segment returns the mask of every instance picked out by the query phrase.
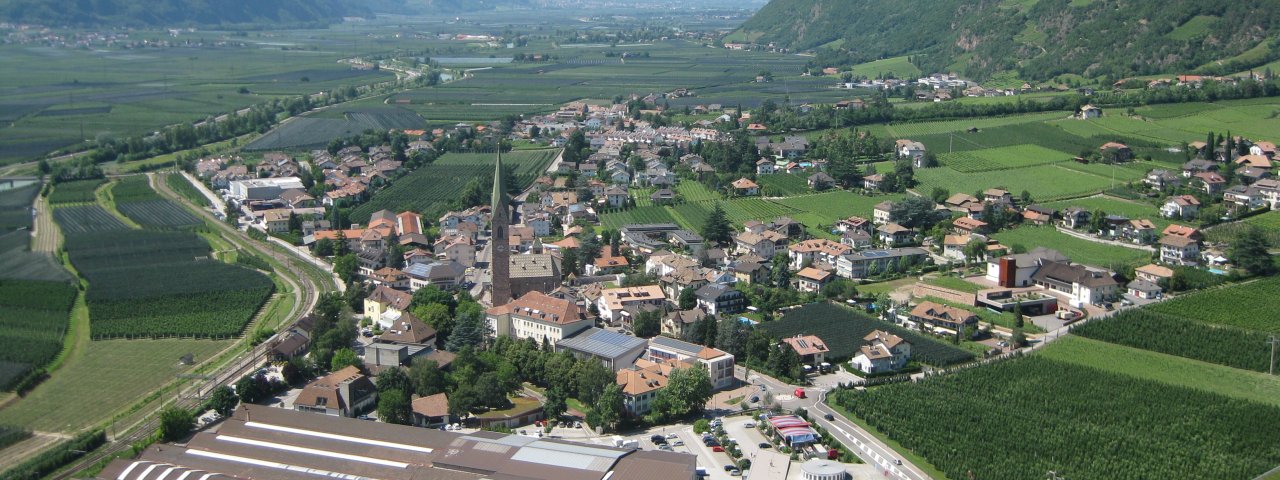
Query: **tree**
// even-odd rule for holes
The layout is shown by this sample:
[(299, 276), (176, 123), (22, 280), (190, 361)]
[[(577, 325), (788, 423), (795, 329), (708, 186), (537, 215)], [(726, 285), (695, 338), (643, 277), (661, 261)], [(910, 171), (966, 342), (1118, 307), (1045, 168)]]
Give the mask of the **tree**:
[(965, 246), (963, 251), (966, 261), (971, 262), (985, 260), (987, 244), (981, 240), (975, 238), (969, 241)]
[(511, 404), (507, 396), (508, 392), (503, 386), (496, 372), (485, 372), (478, 377), (475, 382), (475, 387), (476, 395), (480, 405), (493, 409), (501, 409), (510, 407)]
[[(577, 398), (584, 404), (589, 405), (593, 404), (600, 398), (606, 386), (617, 381), (615, 373), (601, 362), (593, 358), (588, 358), (577, 361), (574, 370), (574, 376), (577, 382), (576, 389)], [(551, 387), (561, 388), (557, 384)]]
[(397, 389), (380, 391), (376, 409), (378, 417), (382, 422), (393, 424), (408, 425), (412, 423), (412, 419), (411, 402), (409, 396), (405, 391)]
[(682, 310), (689, 310), (696, 307), (696, 290), (691, 287), (686, 287), (681, 290), (678, 300), (678, 307)]
[[(459, 307), (457, 316), (456, 323), (446, 342), (446, 349), (450, 351), (459, 351), (466, 347), (477, 348), (483, 345), (488, 335), (488, 325), (484, 318), (482, 311), (478, 308), (478, 304), (471, 303), (467, 308)], [(476, 307), (470, 307), (470, 305), (476, 305)]]
[(210, 396), (206, 403), (206, 408), (213, 410), (223, 417), (229, 416), (239, 402), (235, 393), (230, 387), (223, 385), (215, 389)]
[(543, 409), (547, 419), (555, 420), (567, 410), (567, 397), (560, 387), (553, 386), (547, 390), (543, 404)]
[(328, 238), (323, 238), (316, 242), (313, 248), (313, 253), (319, 257), (328, 257), (333, 255), (334, 251), (334, 245), (332, 240)]
[(235, 385), (235, 390), (241, 402), (246, 403), (257, 403), (266, 397), (269, 393), (265, 378), (260, 375), (247, 375), (239, 380)]
[(721, 245), (729, 243), (732, 239), (732, 226), (727, 216), (719, 202), (717, 202), (705, 223), (701, 232), (705, 241)]
[(1020, 302), (1015, 305), (1014, 312), (1015, 319), (1014, 326), (1019, 329), (1023, 328), (1025, 325), (1025, 321)]
[(946, 189), (941, 187), (934, 187), (931, 193), (930, 198), (936, 203), (942, 203), (946, 201), (950, 196), (950, 192)]
[(1228, 251), (1228, 257), (1232, 263), (1246, 271), (1251, 275), (1260, 276), (1273, 274), (1276, 270), (1275, 263), (1268, 250), (1268, 243), (1264, 232), (1259, 227), (1253, 226), (1240, 235)]
[(427, 396), (445, 392), (449, 389), (449, 378), (436, 361), (421, 357), (416, 357), (411, 364), (408, 376), (413, 388), (413, 392), (420, 396)]
[(714, 344), (716, 348), (741, 358), (745, 354), (747, 341), (751, 331), (750, 326), (734, 318), (727, 317), (720, 320), (716, 330), (715, 340)]
[(774, 287), (779, 288), (788, 288), (790, 281), (791, 273), (788, 267), (789, 259), (786, 252), (778, 252), (773, 258), (771, 262), (771, 272), (770, 276)]
[(667, 386), (658, 392), (653, 402), (651, 415), (660, 420), (682, 418), (702, 411), (706, 402), (711, 396), (713, 388), (708, 371), (701, 364), (691, 367), (674, 369), (668, 378)]
[(195, 417), (191, 411), (177, 406), (170, 406), (161, 411), (160, 418), (160, 436), (162, 441), (169, 442), (180, 440), (189, 434), (195, 425)]
[(761, 329), (755, 329), (750, 332), (747, 338), (745, 350), (748, 363), (762, 364), (766, 362), (770, 356), (774, 342), (772, 338)]
[(1011, 340), (1011, 345), (1015, 348), (1023, 348), (1029, 345), (1027, 338), (1021, 328), (1015, 328), (1012, 335)]
[(786, 345), (778, 348), (771, 348), (769, 354), (767, 364), (767, 368), (777, 375), (789, 379), (799, 379), (801, 376), (801, 360), (795, 350)]
[(623, 396), (621, 388), (615, 383), (610, 383), (604, 390), (599, 401), (595, 405), (591, 412), (598, 422), (598, 426), (607, 431), (613, 429), (621, 418), (623, 410)]
[(936, 205), (932, 200), (922, 197), (908, 196), (902, 200), (894, 203), (890, 211), (890, 217), (892, 221), (908, 228), (920, 230), (926, 230), (950, 216), (950, 211), (936, 209)]
[(632, 321), (632, 331), (635, 336), (641, 338), (650, 338), (659, 334), (661, 330), (660, 312), (656, 310), (650, 311), (642, 311), (636, 314)]
[(337, 371), (349, 366), (355, 366), (358, 368), (363, 365), (363, 361), (349, 348), (342, 348), (335, 351), (331, 360), (331, 371)]
[(412, 305), (416, 306), (434, 304), (440, 304), (446, 306), (449, 313), (452, 314), (459, 304), (452, 294), (444, 291), (433, 285), (429, 285), (421, 288), (413, 293)]
[(376, 388), (379, 393), (392, 390), (397, 390), (401, 392), (412, 392), (413, 390), (410, 379), (402, 369), (398, 368), (387, 368), (378, 374), (375, 380)]
[(356, 256), (352, 252), (335, 258), (333, 262), (333, 270), (343, 282), (350, 283), (354, 281), (358, 272), (359, 266)]
[(1100, 209), (1096, 210), (1090, 215), (1089, 226), (1091, 232), (1102, 232), (1107, 230), (1108, 224), (1105, 211)]
[(338, 320), (345, 303), (340, 293), (336, 292), (332, 292), (323, 295), (319, 298), (315, 307), (313, 313), (329, 323), (333, 323)]

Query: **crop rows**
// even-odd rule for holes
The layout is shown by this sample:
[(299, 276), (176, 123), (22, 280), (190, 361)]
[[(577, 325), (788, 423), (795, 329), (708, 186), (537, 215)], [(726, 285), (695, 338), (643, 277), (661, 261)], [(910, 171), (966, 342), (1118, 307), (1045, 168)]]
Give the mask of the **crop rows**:
[[(862, 391), (837, 390), (828, 399), (939, 468), (949, 478), (979, 478), (995, 480), (1043, 478), (1047, 470), (1062, 472), (1071, 478), (1159, 478), (1164, 479), (1253, 478), (1280, 463), (1280, 445), (1270, 436), (1257, 433), (1280, 429), (1280, 408), (1200, 391), (1033, 356), (931, 378), (915, 383), (900, 383)], [(1018, 412), (1010, 416), (989, 412)]]
[(61, 207), (54, 209), (54, 218), (65, 235), (73, 235), (124, 230), (130, 228), (116, 217), (98, 205), (76, 205)]
[(1277, 309), (1277, 300), (1280, 296), (1280, 277), (1270, 277), (1261, 280), (1191, 293), (1150, 307), (1153, 312), (1158, 312), (1212, 324), (1226, 325), (1265, 332), (1280, 333), (1280, 313)]
[(1088, 338), (1237, 368), (1264, 372), (1268, 370), (1270, 349), (1266, 345), (1267, 335), (1261, 332), (1211, 325), (1155, 311), (1143, 309), (1126, 311), (1107, 318), (1094, 320), (1073, 329), (1075, 333)]
[(69, 317), (68, 313), (77, 294), (77, 288), (66, 282), (0, 280), (0, 390), (8, 389), (32, 369), (45, 365), (59, 353)]
[(238, 334), (273, 292), (274, 285), (269, 278), (255, 271), (209, 259), (210, 248), (204, 240), (192, 233), (127, 230), (93, 235), (68, 235), (65, 245), (73, 265), (90, 284), (85, 298), (90, 311), (91, 333), (94, 338), (183, 336), (222, 337)]
[[(483, 179), (493, 176), (493, 156), (482, 154), (448, 154), (402, 178), (353, 210), (352, 218), (362, 222), (374, 212), (383, 209), (390, 209), (394, 211), (413, 210), (421, 213), (429, 218), (435, 218), (455, 206), (468, 182), (474, 179)], [(512, 165), (519, 188), (525, 188), (539, 175), (544, 172), (556, 155), (557, 150), (515, 151), (503, 156), (504, 166)]]
[(1232, 243), (1241, 235), (1253, 227), (1257, 227), (1261, 229), (1270, 246), (1275, 247), (1280, 247), (1280, 211), (1274, 211), (1254, 216), (1240, 222), (1235, 222), (1218, 225), (1205, 230), (1206, 241), (1213, 242)]
[(692, 181), (682, 181), (676, 185), (675, 189), (680, 195), (685, 202), (698, 202), (718, 200), (724, 198), (718, 193), (709, 189), (704, 185), (698, 182)]
[(757, 182), (761, 185), (764, 195), (769, 196), (789, 196), (806, 194), (811, 192), (806, 178), (798, 175), (783, 173), (762, 175), (757, 177)]
[(145, 200), (119, 204), (117, 207), (123, 214), (144, 227), (162, 229), (188, 227), (201, 224), (202, 221), (180, 206), (167, 199), (159, 198), (152, 200)]
[(198, 206), (202, 207), (206, 207), (210, 206), (210, 201), (184, 176), (178, 173), (172, 173), (165, 176), (165, 180), (168, 187), (172, 190)]
[(150, 187), (148, 176), (144, 175), (134, 175), (136, 176), (125, 177), (111, 187), (111, 195), (114, 201), (118, 204), (142, 201), (158, 200), (162, 198)]
[(616, 229), (620, 229), (625, 226), (631, 224), (672, 223), (677, 223), (675, 218), (671, 214), (667, 207), (661, 206), (649, 206), (647, 207), (638, 207), (623, 211), (607, 213), (601, 215), (601, 223), (605, 228)]
[(933, 366), (945, 366), (970, 361), (975, 357), (972, 353), (896, 325), (874, 319), (848, 308), (827, 303), (818, 303), (804, 306), (790, 311), (779, 320), (761, 324), (761, 328), (776, 338), (783, 338), (799, 334), (815, 335), (824, 340), (829, 349), (828, 358), (844, 360), (852, 358), (863, 344), (863, 337), (877, 329), (897, 335), (911, 343), (913, 359)]
[(1016, 145), (1003, 147), (942, 154), (938, 155), (943, 165), (957, 171), (969, 173), (1002, 170), (1060, 162), (1072, 159), (1071, 155), (1061, 152), (1052, 150), (1036, 145)]
[(0, 232), (18, 228), (30, 228), (32, 221), (31, 208), (34, 200), (41, 187), (40, 182), (25, 186), (6, 190), (0, 190)]
[(90, 180), (86, 180), (58, 183), (54, 188), (47, 200), (52, 204), (71, 203), (95, 202), (95, 191), (99, 185), (105, 183), (104, 179), (94, 179)]

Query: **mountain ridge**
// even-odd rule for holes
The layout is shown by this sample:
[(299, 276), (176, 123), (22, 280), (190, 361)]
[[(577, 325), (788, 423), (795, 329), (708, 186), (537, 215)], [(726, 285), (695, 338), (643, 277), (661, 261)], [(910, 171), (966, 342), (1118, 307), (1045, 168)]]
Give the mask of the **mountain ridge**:
[[(1280, 49), (1275, 29), (1280, 23), (1280, 0), (1240, 0), (1228, 2), (1120, 0), (772, 0), (728, 38), (816, 52), (815, 66), (837, 66), (912, 54), (914, 63), (925, 72), (953, 71), (980, 80), (1002, 72), (1016, 72), (1026, 79), (1042, 80), (1069, 73), (1116, 79), (1131, 76), (1193, 71), (1210, 74), (1233, 73), (1280, 59)], [(1219, 66), (1214, 62), (1240, 56)]]

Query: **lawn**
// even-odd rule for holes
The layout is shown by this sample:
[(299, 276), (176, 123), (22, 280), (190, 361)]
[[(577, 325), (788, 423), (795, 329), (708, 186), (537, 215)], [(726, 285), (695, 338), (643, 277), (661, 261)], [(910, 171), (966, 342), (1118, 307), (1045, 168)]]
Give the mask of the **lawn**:
[(759, 175), (756, 180), (762, 187), (763, 195), (768, 196), (790, 196), (807, 194), (812, 192), (807, 183), (807, 178), (804, 176), (785, 173)]
[(232, 343), (228, 341), (166, 339), (162, 340), (110, 340), (90, 342), (81, 356), (68, 362), (50, 378), (22, 399), (0, 410), (0, 424), (16, 425), (41, 431), (74, 432), (94, 425), (112, 416), (191, 368), (179, 364), (179, 357), (192, 353), (197, 363), (207, 360)]
[(1260, 373), (1105, 342), (1076, 336), (1071, 336), (1056, 342), (1039, 351), (1039, 355), (1055, 360), (1087, 366), (1116, 373), (1213, 392), (1232, 397), (1280, 406), (1280, 378)]
[(994, 235), (999, 242), (1008, 246), (1021, 245), (1029, 250), (1039, 246), (1057, 250), (1067, 256), (1075, 263), (1108, 268), (1114, 270), (1124, 266), (1140, 266), (1150, 262), (1152, 253), (1146, 251), (1094, 242), (1073, 237), (1059, 232), (1052, 227), (1021, 227), (1000, 232)]
[(947, 275), (940, 276), (929, 277), (923, 282), (927, 284), (968, 293), (975, 293), (987, 287), (982, 286), (954, 276)]
[(882, 330), (899, 336), (912, 344), (913, 360), (936, 366), (943, 366), (966, 362), (974, 358), (971, 353), (930, 336), (873, 318), (853, 308), (823, 302), (810, 304), (789, 311), (779, 319), (761, 324), (760, 328), (775, 338), (784, 338), (799, 334), (815, 335), (824, 341), (829, 349), (826, 358), (833, 363), (852, 358), (864, 343), (862, 339), (874, 330)]
[(856, 287), (859, 293), (865, 296), (885, 294), (906, 286), (914, 285), (918, 280), (914, 277), (905, 277), (905, 278), (889, 281), (872, 283), (864, 285), (859, 285)]

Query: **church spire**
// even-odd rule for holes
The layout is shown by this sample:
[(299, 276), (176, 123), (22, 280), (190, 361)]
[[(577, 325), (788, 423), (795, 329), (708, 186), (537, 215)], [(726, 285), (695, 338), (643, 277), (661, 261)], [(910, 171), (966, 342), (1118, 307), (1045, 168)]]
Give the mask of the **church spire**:
[(502, 169), (501, 148), (499, 143), (498, 145), (495, 165), (491, 203), (491, 207), (495, 213), (501, 208), (506, 208), (508, 203), (506, 196), (506, 186)]

